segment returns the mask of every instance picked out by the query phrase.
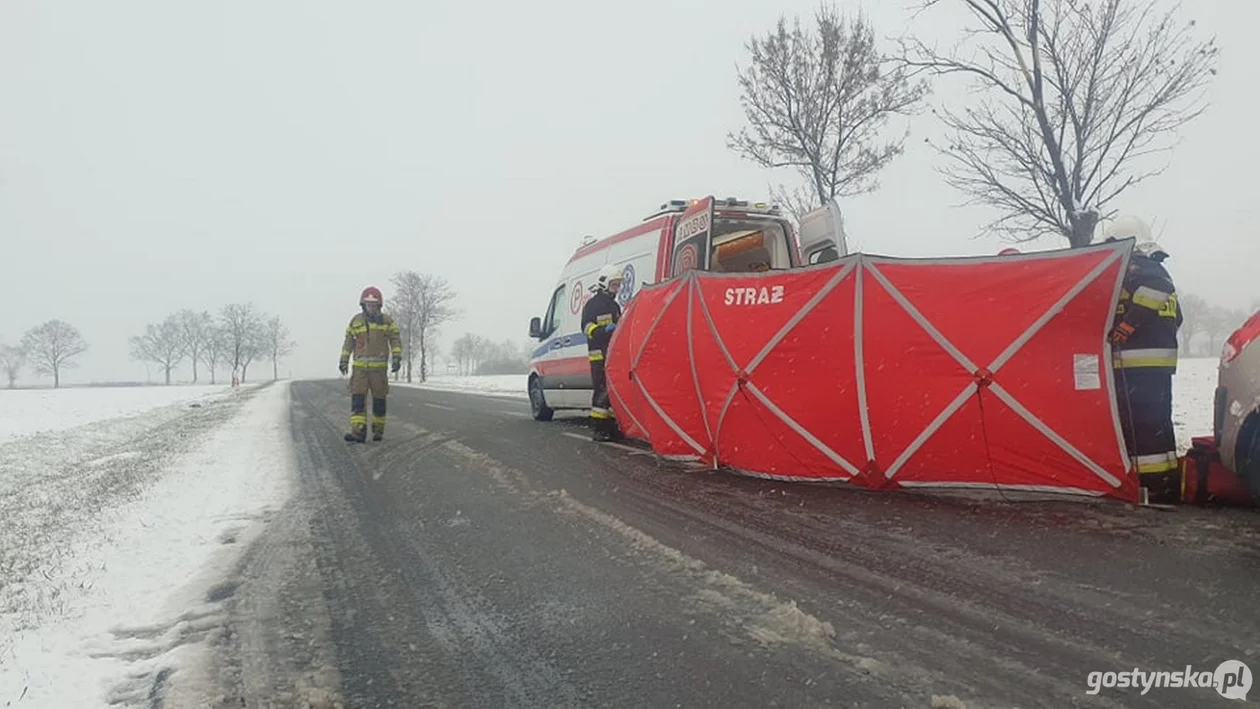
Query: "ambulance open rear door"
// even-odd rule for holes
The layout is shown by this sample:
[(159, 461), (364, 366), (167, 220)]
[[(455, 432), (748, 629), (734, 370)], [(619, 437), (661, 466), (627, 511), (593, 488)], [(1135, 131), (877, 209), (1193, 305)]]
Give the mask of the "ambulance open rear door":
[(691, 205), (678, 219), (675, 224), (670, 259), (669, 277), (673, 277), (689, 270), (702, 270), (707, 271), (710, 267), (711, 240), (713, 225), (713, 215), (714, 197), (708, 196)]
[(825, 205), (808, 213), (801, 218), (798, 227), (798, 237), (803, 265), (814, 265), (838, 259), (848, 254), (847, 239), (844, 230), (842, 214), (834, 198), (827, 201)]

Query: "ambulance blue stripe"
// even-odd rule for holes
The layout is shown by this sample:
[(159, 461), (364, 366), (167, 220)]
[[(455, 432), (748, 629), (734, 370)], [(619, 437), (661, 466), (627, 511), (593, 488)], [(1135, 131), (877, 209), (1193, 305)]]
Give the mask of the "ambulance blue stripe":
[[(563, 347), (572, 347), (587, 344), (587, 337), (581, 332), (560, 335), (556, 335), (534, 350), (532, 354), (533, 359), (543, 356), (553, 349), (559, 349)], [(568, 345), (560, 344), (567, 337), (569, 340)]]

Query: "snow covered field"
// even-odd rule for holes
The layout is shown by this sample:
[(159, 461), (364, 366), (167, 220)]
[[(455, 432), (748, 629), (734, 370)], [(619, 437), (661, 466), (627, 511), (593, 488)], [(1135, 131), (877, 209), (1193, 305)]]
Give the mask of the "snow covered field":
[(19, 390), (0, 390), (0, 445), (18, 436), (49, 432), (119, 417), (132, 415), (171, 404), (207, 398), (223, 394), (231, 389), (226, 385), (196, 385), (191, 386), (111, 387), (96, 387)]
[(439, 390), (460, 391), (470, 393), (528, 399), (527, 388), (527, 374), (515, 375), (465, 376), (431, 376), (424, 384), (399, 385)]
[(1218, 373), (1219, 358), (1188, 358), (1179, 361), (1178, 372), (1174, 378), (1173, 395), (1174, 421), (1180, 453), (1184, 453), (1189, 448), (1192, 437), (1212, 434), (1213, 423), (1213, 406)]
[[(219, 585), (267, 515), (287, 499), (293, 466), (288, 425), (288, 385), (197, 392), (187, 389), (93, 389), (32, 392), (29, 402), (76, 413), (91, 422), (72, 428), (46, 423), (43, 436), (25, 437), (9, 422), (10, 439), (0, 444), (0, 707), (93, 707), (115, 704), (151, 706), (150, 692), (160, 685), (184, 688), (197, 685), (201, 640), (221, 623), (222, 605), (233, 589)], [(198, 399), (201, 407), (192, 408), (181, 391)], [(11, 421), (10, 406), (2, 404), (6, 422)], [(108, 419), (121, 410), (133, 415)], [(175, 402), (161, 406), (162, 395)]]

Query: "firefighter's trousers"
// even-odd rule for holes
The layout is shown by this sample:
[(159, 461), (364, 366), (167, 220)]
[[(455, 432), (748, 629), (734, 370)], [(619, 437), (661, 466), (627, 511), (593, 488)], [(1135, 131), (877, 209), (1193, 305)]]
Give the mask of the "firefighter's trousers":
[(1172, 412), (1172, 373), (1167, 368), (1133, 367), (1114, 370), (1119, 416), (1128, 451), (1137, 469), (1141, 486), (1148, 489), (1151, 502), (1172, 503), (1180, 500), (1182, 484)]
[(615, 436), (617, 427), (613, 411), (611, 406), (606, 377), (605, 361), (601, 352), (593, 352), (590, 364), (593, 388), (590, 414), (596, 438), (605, 439)]
[(372, 410), (372, 429), (374, 434), (380, 435), (384, 432), (386, 421), (386, 399), (389, 389), (388, 373), (385, 367), (356, 366), (350, 376), (349, 388), (351, 396), (351, 410), (350, 421), (351, 433), (357, 436), (365, 435), (367, 423), (366, 399), (369, 394), (373, 397)]

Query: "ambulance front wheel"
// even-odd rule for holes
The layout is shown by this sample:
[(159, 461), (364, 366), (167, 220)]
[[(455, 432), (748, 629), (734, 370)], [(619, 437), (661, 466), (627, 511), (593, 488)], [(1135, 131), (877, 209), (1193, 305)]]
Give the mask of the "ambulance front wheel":
[(536, 376), (530, 376), (528, 390), (531, 408), (531, 413), (534, 420), (541, 421), (551, 421), (555, 411), (547, 406), (539, 378)]

